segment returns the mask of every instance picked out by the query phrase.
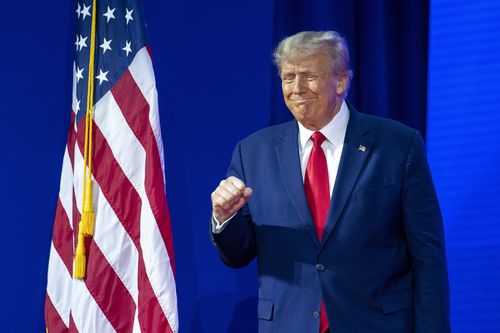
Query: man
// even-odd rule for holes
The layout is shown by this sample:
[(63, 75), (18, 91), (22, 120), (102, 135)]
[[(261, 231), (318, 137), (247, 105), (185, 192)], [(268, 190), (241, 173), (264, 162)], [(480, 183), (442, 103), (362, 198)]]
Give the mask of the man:
[(234, 152), (228, 175), (212, 194), (212, 239), (223, 261), (231, 267), (243, 267), (257, 256), (259, 289), (258, 315), (260, 332), (363, 332), (416, 332), (420, 333), (449, 332), (449, 304), (447, 271), (442, 220), (424, 151), (423, 141), (418, 132), (394, 121), (361, 114), (344, 101), (351, 77), (348, 49), (344, 40), (336, 32), (303, 32), (284, 39), (275, 50), (274, 58), (281, 78), (284, 99), (295, 120), (259, 131), (239, 142)]

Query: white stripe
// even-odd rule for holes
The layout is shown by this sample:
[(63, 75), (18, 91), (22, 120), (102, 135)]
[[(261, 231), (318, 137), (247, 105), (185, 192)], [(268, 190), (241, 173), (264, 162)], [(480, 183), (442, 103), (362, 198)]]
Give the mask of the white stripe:
[[(114, 332), (114, 329), (88, 290), (83, 280), (73, 279), (72, 312), (73, 319), (77, 328), (80, 333), (93, 332)], [(75, 148), (74, 161), (75, 165), (74, 176), (75, 194), (80, 193), (77, 197), (76, 203), (79, 211), (81, 212), (81, 202), (83, 166), (83, 157), (80, 152), (78, 145), (76, 143)]]
[(98, 333), (116, 332), (88, 290), (83, 280), (73, 280), (72, 299), (72, 307), (71, 311), (74, 322), (77, 328), (80, 333), (93, 333), (100, 332)]
[[(176, 332), (178, 328), (177, 298), (175, 286), (175, 281), (169, 258), (160, 233), (157, 223), (151, 210), (149, 200), (145, 194), (145, 188), (140, 193), (144, 203), (149, 203), (143, 206), (141, 222), (141, 244), (146, 264), (147, 273), (152, 285), (153, 289), (173, 331)], [(158, 110), (157, 95), (155, 84), (154, 73), (151, 59), (145, 47), (138, 52), (129, 68), (132, 76), (150, 106), (149, 119), (151, 125), (154, 133), (158, 148), (164, 177), (164, 163), (163, 148)], [(165, 258), (165, 262), (154, 261), (154, 258)], [(162, 270), (161, 267), (168, 267), (168, 270)], [(165, 177), (163, 180), (165, 185)]]
[(138, 267), (139, 257), (137, 249), (129, 235), (126, 231), (102, 193), (96, 182), (93, 189), (95, 207), (95, 227), (94, 240), (102, 252), (107, 261), (128, 290), (137, 306), (138, 302)]
[(76, 114), (76, 75), (76, 65), (74, 61), (73, 63), (73, 67), (72, 86), (72, 109), (75, 114)]
[(112, 94), (108, 91), (96, 105), (94, 117), (95, 122), (101, 131), (111, 149), (116, 160), (127, 177), (131, 182), (135, 189), (139, 191), (145, 179), (145, 169), (146, 153), (127, 123)]
[[(77, 125), (76, 121), (77, 109), (76, 88), (76, 70), (75, 66), (76, 67), (75, 63), (73, 63), (73, 75), (72, 94), (72, 110), (75, 116), (75, 120), (73, 123), (74, 129), (76, 133), (77, 131)], [(82, 105), (82, 101), (80, 101), (80, 104), (79, 106), (81, 109)]]
[[(79, 212), (83, 211), (82, 210), (83, 190), (83, 157), (81, 153), (80, 154), (80, 149), (78, 144), (78, 140), (76, 137), (75, 143), (73, 156), (74, 156), (73, 188), (75, 199), (76, 206)], [(78, 223), (80, 221), (74, 221)]]
[(69, 224), (70, 229), (73, 230), (73, 182), (73, 172), (71, 163), (70, 158), (68, 152), (69, 147), (66, 146), (63, 161), (60, 184), (60, 189), (59, 198), (68, 218)]
[(145, 188), (145, 164), (146, 154), (144, 149), (128, 125), (112, 95), (108, 93), (96, 104), (95, 121), (108, 143), (118, 163), (137, 191), (142, 201), (141, 210), (141, 217), (140, 240), (147, 274), (155, 294), (171, 328), (176, 332), (178, 327), (177, 302), (174, 277), (167, 251), (149, 203)]
[(67, 327), (69, 327), (69, 319), (71, 304), (71, 290), (72, 280), (68, 270), (55, 248), (53, 242), (51, 244), (48, 269), (47, 286), (47, 293), (51, 300), (54, 307)]
[(133, 329), (132, 333), (140, 333), (142, 332), (140, 327), (140, 323), (138, 317), (138, 307), (136, 307), (134, 316)]
[(148, 102), (150, 107), (149, 120), (151, 126), (157, 143), (162, 169), (163, 178), (165, 173), (164, 160), (164, 153), (161, 133), (161, 129), (158, 108), (158, 100), (153, 65), (149, 54), (146, 48), (142, 48), (136, 55), (129, 67), (129, 70), (131, 74), (143, 95)]
[[(72, 314), (76, 327), (80, 333), (89, 332), (114, 332), (113, 328), (88, 290), (83, 281), (74, 279), (73, 284)], [(83, 167), (83, 158), (76, 143), (74, 158), (75, 167), (74, 178), (76, 201), (78, 209), (81, 213), (81, 202)]]
[(178, 332), (178, 327), (177, 298), (175, 285), (175, 281), (168, 254), (156, 222), (152, 214), (151, 208), (146, 198), (141, 213), (141, 232), (140, 237), (147, 274), (151, 283), (154, 292), (173, 332)]
[[(138, 286), (137, 282), (138, 266), (138, 252), (133, 242), (103, 194), (98, 184), (94, 179), (93, 184), (93, 198), (95, 218), (95, 226), (93, 240), (99, 248), (108, 262), (127, 289), (132, 296), (136, 305), (138, 304)], [(75, 154), (75, 163), (78, 159), (78, 164), (83, 166), (83, 157), (79, 149)]]

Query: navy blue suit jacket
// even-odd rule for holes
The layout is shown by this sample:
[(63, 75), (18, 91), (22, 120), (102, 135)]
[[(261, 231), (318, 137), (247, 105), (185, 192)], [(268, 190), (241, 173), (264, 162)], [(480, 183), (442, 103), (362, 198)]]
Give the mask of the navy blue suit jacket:
[(394, 121), (361, 114), (350, 107), (350, 116), (345, 141), (322, 242), (318, 240), (305, 196), (298, 152), (298, 127), (295, 120), (259, 131), (239, 142), (234, 152), (228, 174), (237, 177), (254, 190), (249, 201), (219, 234), (212, 234), (212, 239), (223, 261), (231, 267), (243, 267), (256, 257), (258, 262), (259, 299), (258, 304), (259, 332), (284, 332), (317, 333), (319, 329), (318, 313), (322, 298), (325, 304), (332, 333), (449, 332), (449, 292), (442, 220), (438, 203), (424, 151), (423, 140), (418, 132)]

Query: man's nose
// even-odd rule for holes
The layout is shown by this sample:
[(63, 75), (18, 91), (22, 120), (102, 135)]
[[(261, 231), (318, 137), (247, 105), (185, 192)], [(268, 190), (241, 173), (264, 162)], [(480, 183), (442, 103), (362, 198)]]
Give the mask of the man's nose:
[(293, 89), (293, 93), (296, 94), (301, 94), (305, 92), (306, 91), (305, 82), (301, 77), (297, 76), (294, 81)]

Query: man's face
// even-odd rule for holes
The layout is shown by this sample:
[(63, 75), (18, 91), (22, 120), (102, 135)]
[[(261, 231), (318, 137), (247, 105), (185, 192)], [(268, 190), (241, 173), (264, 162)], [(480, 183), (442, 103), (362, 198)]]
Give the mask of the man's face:
[(311, 130), (319, 130), (331, 121), (335, 115), (340, 109), (342, 100), (342, 96), (347, 86), (347, 78), (336, 78), (332, 73), (330, 68), (328, 55), (322, 53), (318, 53), (293, 62), (284, 62), (281, 67), (281, 71), (282, 89), (285, 102), (287, 106), (296, 119), (307, 128)]

